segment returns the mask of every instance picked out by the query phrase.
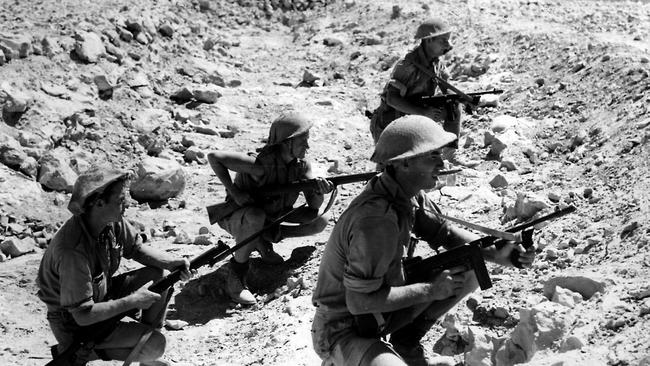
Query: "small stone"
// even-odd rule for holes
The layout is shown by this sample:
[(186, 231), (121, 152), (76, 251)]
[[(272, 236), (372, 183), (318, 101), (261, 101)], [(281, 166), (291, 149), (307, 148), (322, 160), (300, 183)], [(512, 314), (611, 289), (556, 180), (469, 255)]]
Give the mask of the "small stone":
[(187, 322), (182, 320), (178, 320), (174, 319), (175, 320), (166, 319), (165, 322), (165, 326), (167, 329), (176, 330), (180, 330), (182, 329), (190, 323)]
[(197, 245), (208, 246), (213, 244), (208, 235), (197, 235), (194, 240), (194, 244)]
[(133, 38), (134, 38), (132, 33), (125, 29), (119, 29), (119, 38), (123, 41), (127, 42), (127, 43), (133, 40)]
[(162, 35), (166, 37), (172, 38), (174, 33), (174, 30), (170, 24), (163, 24), (158, 28), (158, 32)]
[(176, 236), (173, 242), (175, 244), (188, 244), (192, 243), (192, 241), (188, 234), (184, 231), (183, 230), (179, 230), (177, 231), (176, 232)]
[(106, 100), (111, 98), (113, 94), (113, 86), (110, 84), (105, 75), (96, 75), (93, 80), (97, 87), (99, 96), (101, 100)]

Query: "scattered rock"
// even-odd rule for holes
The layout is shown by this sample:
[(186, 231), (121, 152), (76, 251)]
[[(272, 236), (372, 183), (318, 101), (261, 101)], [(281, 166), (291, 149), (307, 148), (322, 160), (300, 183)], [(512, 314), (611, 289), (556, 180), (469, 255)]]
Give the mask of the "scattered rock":
[(96, 75), (93, 80), (98, 89), (98, 94), (100, 99), (105, 100), (110, 99), (113, 94), (113, 86), (110, 84), (105, 75)]
[(138, 201), (162, 201), (179, 195), (185, 189), (185, 174), (181, 166), (177, 162), (153, 157), (146, 157), (136, 166), (136, 173), (130, 187), (131, 196)]
[(605, 288), (605, 283), (593, 279), (585, 276), (562, 276), (560, 277), (555, 277), (548, 280), (544, 285), (544, 296), (549, 299), (552, 299), (558, 286), (578, 293), (586, 300), (590, 299), (596, 292), (604, 292)]
[(508, 186), (508, 182), (504, 176), (500, 174), (498, 174), (488, 183), (494, 188), (504, 188)]
[(23, 239), (13, 238), (7, 239), (0, 244), (0, 251), (6, 256), (14, 258), (25, 254), (34, 251), (36, 246), (34, 239), (27, 237)]
[(37, 181), (49, 189), (71, 193), (75, 182), (77, 178), (77, 174), (72, 169), (68, 163), (69, 159), (60, 152), (55, 150), (47, 153), (39, 160), (40, 168)]
[(77, 32), (75, 35), (76, 42), (74, 48), (75, 53), (79, 59), (88, 63), (97, 63), (101, 57), (103, 57), (106, 53), (106, 49), (103, 44), (100, 36), (92, 32)]

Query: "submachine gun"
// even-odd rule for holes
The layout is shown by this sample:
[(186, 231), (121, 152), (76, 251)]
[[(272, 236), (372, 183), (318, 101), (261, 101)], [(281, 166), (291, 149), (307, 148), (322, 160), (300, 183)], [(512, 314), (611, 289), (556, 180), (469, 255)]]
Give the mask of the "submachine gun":
[[(481, 249), (494, 245), (499, 249), (506, 245), (508, 240), (515, 238), (526, 249), (530, 248), (533, 244), (534, 225), (564, 216), (577, 210), (574, 206), (569, 206), (529, 222), (514, 226), (502, 232), (491, 230), (501, 235), (489, 235), (424, 259), (420, 257), (405, 258), (403, 261), (405, 274), (407, 283), (428, 282), (433, 277), (445, 270), (459, 266), (464, 266), (469, 270), (473, 270), (482, 291), (492, 287), (492, 282)], [(386, 330), (382, 327), (389, 324), (378, 325), (376, 314), (362, 314), (355, 316), (355, 324), (357, 332), (362, 336), (373, 336), (384, 335)], [(518, 251), (513, 251), (509, 259), (517, 268), (523, 268), (518, 259), (519, 255)], [(383, 314), (383, 318), (388, 318), (391, 314)], [(480, 226), (470, 224), (472, 228)]]
[[(492, 288), (492, 284), (481, 250), (494, 244), (498, 250), (508, 242), (496, 236), (489, 235), (425, 259), (418, 257), (406, 259), (404, 264), (407, 282), (412, 283), (424, 281), (436, 274), (450, 268), (463, 265), (474, 271), (481, 290)], [(573, 212), (577, 209), (572, 205), (526, 223), (514, 226), (504, 231), (521, 237), (521, 246), (527, 249), (533, 245), (533, 238), (534, 226), (540, 223), (558, 218)], [(515, 267), (523, 268), (518, 259), (519, 252), (513, 250), (510, 259)]]

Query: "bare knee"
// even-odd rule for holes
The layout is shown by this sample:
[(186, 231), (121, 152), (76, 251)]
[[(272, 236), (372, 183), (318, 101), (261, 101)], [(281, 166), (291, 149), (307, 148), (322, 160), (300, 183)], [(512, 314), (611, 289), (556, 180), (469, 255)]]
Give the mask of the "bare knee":
[(374, 344), (366, 351), (361, 360), (360, 365), (365, 366), (407, 366), (400, 357), (395, 354), (390, 348), (381, 342), (378, 342)]
[(314, 230), (317, 234), (318, 233), (322, 232), (327, 227), (329, 220), (330, 216), (326, 213), (316, 219), (313, 224), (314, 226)]
[(265, 222), (267, 214), (262, 209), (258, 208), (251, 208), (246, 212), (245, 219), (246, 223), (253, 229), (258, 230), (264, 227)]

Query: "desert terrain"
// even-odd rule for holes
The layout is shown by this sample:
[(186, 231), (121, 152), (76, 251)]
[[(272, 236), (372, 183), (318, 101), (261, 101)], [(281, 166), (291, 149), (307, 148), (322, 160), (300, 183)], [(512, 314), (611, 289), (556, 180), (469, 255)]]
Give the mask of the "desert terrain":
[[(207, 153), (214, 150), (253, 152), (265, 143), (271, 121), (284, 111), (297, 110), (314, 118), (308, 155), (321, 177), (373, 171), (369, 158), (373, 147), (364, 111), (374, 109), (394, 63), (417, 43), (412, 39), (418, 23), (432, 16), (440, 17), (452, 24), (454, 48), (444, 59), (451, 73), (450, 82), (465, 92), (502, 89), (502, 94), (483, 98), (482, 106), (465, 116), (459, 154), (480, 164), (446, 179), (440, 189), (429, 192), (446, 214), (501, 230), (572, 204), (576, 212), (536, 229), (537, 260), (531, 270), (489, 267), (494, 287), (476, 292), (439, 322), (424, 339), (426, 354), (444, 356), (458, 365), (650, 365), (650, 62), (650, 3), (633, 1), (467, 0), (461, 1), (259, 0), (28, 1), (0, 0), (0, 256), (0, 365), (44, 365), (55, 342), (47, 324), (45, 306), (37, 299), (35, 279), (41, 256), (55, 230), (72, 215), (66, 208), (75, 177), (97, 161), (136, 170), (142, 185), (135, 189), (126, 215), (149, 239), (147, 244), (190, 259), (221, 240), (234, 246), (233, 237), (209, 222), (204, 206), (222, 201), (226, 192), (205, 161)], [(359, 183), (339, 187), (329, 227), (318, 236), (287, 240), (274, 247), (287, 261), (271, 267), (252, 257), (251, 288), (259, 300), (254, 307), (233, 304), (223, 292), (225, 262), (202, 268), (191, 281), (176, 286), (168, 317), (166, 359), (176, 365), (320, 365), (311, 345), (312, 293), (322, 252), (335, 220), (364, 185)], [(123, 270), (137, 268), (138, 263), (123, 261)], [(92, 365), (120, 365), (116, 362), (94, 361)], [(160, 174), (159, 180), (147, 181), (148, 174)], [(431, 251), (421, 247), (416, 254), (431, 255)]]

